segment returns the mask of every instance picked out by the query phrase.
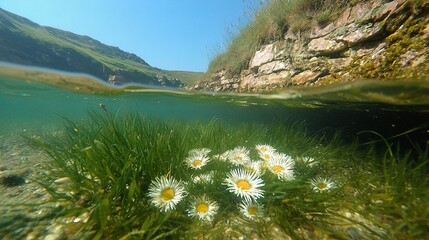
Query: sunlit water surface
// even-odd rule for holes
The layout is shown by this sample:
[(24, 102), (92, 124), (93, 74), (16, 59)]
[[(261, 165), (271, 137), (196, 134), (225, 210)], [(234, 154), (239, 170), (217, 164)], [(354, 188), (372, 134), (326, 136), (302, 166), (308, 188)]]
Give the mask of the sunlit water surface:
[[(5, 66), (7, 74), (0, 74), (0, 133), (25, 131), (29, 129), (46, 129), (60, 127), (65, 119), (78, 120), (88, 118), (88, 110), (104, 111), (99, 105), (105, 106), (106, 111), (119, 115), (125, 114), (129, 112), (158, 117), (161, 119), (194, 122), (209, 121), (215, 119), (229, 124), (252, 123), (268, 124), (281, 121), (285, 123), (304, 122), (310, 131), (317, 132), (325, 131), (329, 132), (342, 131), (345, 139), (352, 140), (366, 138), (362, 131), (374, 131), (387, 138), (393, 137), (409, 131), (408, 136), (413, 137), (415, 141), (424, 143), (428, 139), (429, 105), (429, 82), (384, 82), (372, 80), (309, 90), (294, 89), (272, 94), (231, 94), (188, 92), (179, 90), (138, 87), (113, 88), (114, 91), (106, 90), (74, 91), (67, 88), (52, 85), (55, 79), (67, 79), (74, 76), (68, 73), (50, 72), (45, 77), (44, 70), (30, 69), (16, 70)], [(79, 76), (86, 82), (100, 83), (87, 76)], [(73, 86), (73, 79), (67, 82)], [(112, 86), (105, 86), (108, 90)]]

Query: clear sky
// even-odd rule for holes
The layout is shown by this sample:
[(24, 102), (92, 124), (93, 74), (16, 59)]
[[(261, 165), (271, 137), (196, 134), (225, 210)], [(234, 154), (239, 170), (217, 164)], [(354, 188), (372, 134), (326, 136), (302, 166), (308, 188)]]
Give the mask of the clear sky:
[(223, 48), (227, 39), (232, 37), (230, 33), (236, 31), (248, 21), (250, 13), (256, 9), (260, 0), (0, 0), (0, 8), (22, 16), (41, 25), (54, 27), (82, 35), (86, 35), (106, 44), (118, 47), (126, 51), (136, 54), (152, 66), (168, 70), (206, 71), (210, 59)]

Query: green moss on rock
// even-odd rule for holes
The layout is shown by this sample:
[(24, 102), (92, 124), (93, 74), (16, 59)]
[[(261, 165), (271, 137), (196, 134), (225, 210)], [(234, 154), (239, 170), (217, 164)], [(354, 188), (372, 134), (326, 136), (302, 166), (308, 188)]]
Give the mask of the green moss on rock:
[(429, 42), (427, 34), (423, 31), (428, 27), (429, 19), (424, 17), (418, 17), (411, 14), (397, 30), (385, 39), (385, 49), (384, 54), (377, 55), (369, 55), (362, 57), (355, 57), (352, 62), (348, 67), (350, 75), (355, 79), (371, 78), (384, 79), (424, 79), (429, 77), (429, 67), (428, 50)]

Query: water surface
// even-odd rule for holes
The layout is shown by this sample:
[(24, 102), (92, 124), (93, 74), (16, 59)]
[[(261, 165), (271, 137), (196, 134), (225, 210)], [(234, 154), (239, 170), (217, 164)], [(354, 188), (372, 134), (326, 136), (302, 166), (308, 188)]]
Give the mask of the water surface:
[(314, 89), (292, 89), (270, 94), (230, 94), (182, 91), (177, 89), (151, 88), (144, 86), (129, 86), (117, 87), (104, 84), (100, 81), (89, 76), (34, 68), (17, 68), (7, 65), (0, 67), (0, 132), (21, 131), (31, 128), (44, 128), (61, 126), (64, 118), (75, 120), (87, 118), (87, 112), (91, 110), (103, 111), (99, 104), (104, 105), (109, 112), (120, 115), (130, 112), (136, 112), (165, 119), (183, 121), (209, 121), (214, 119), (231, 124), (248, 123), (269, 123), (281, 121), (290, 123), (297, 122), (305, 122), (311, 131), (342, 131), (345, 139), (354, 140), (359, 138), (368, 140), (361, 131), (374, 131), (387, 138), (393, 137), (408, 132), (414, 141), (424, 143), (428, 140), (429, 98), (429, 81), (411, 82), (370, 80)]

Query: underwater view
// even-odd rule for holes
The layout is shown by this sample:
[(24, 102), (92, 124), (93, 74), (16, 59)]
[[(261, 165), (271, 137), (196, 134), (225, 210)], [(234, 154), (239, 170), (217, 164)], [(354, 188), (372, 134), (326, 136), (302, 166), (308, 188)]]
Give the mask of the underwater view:
[[(35, 80), (31, 77), (35, 69), (14, 69), (26, 75), (27, 79), (2, 75), (0, 83), (1, 128), (0, 167), (0, 238), (5, 239), (283, 239), (423, 239), (428, 236), (429, 202), (428, 174), (429, 166), (428, 150), (429, 118), (428, 86), (421, 82), (405, 87), (399, 83), (374, 84), (370, 82), (318, 89), (312, 93), (286, 92), (269, 95), (203, 93), (140, 87), (123, 87), (92, 94), (72, 90)], [(73, 78), (72, 74), (46, 71), (48, 77), (60, 76), (64, 79)], [(97, 82), (94, 78), (85, 77), (85, 82)]]
[(429, 0), (222, 0), (210, 1), (72, 0), (0, 0), (0, 240), (138, 240), (168, 239), (247, 240), (332, 240), (412, 240), (429, 239)]

